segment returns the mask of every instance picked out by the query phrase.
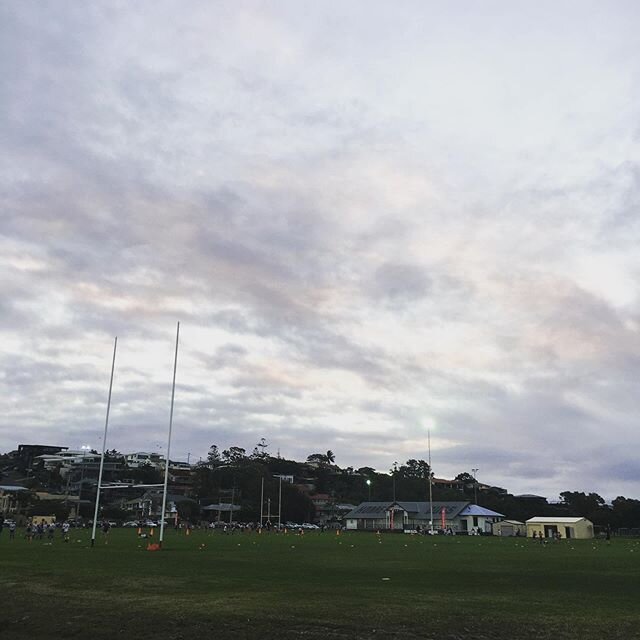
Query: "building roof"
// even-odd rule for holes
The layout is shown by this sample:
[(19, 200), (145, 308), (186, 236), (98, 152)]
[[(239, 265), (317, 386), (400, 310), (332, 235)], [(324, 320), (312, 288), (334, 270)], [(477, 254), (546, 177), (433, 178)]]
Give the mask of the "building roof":
[(470, 504), (461, 511), (459, 515), (462, 516), (473, 516), (496, 517), (504, 517), (504, 514), (501, 514), (474, 504)]
[[(363, 502), (346, 515), (345, 518), (352, 519), (377, 518), (385, 517), (386, 513), (394, 504), (416, 517), (426, 519), (430, 517), (431, 508), (429, 502), (420, 502), (389, 501), (385, 502)], [(433, 502), (433, 513), (434, 519), (439, 518), (443, 508), (445, 509), (446, 517), (449, 519), (455, 518), (470, 503), (462, 501), (454, 502)]]
[(500, 522), (500, 524), (514, 525), (523, 526), (526, 524), (523, 522), (511, 519), (505, 519)]
[(237, 511), (241, 510), (241, 507), (237, 505), (233, 505), (229, 503), (222, 503), (218, 504), (212, 504), (201, 508), (202, 511), (218, 511), (222, 512)]
[(582, 520), (588, 520), (583, 517), (534, 517), (527, 520), (526, 523), (537, 524), (552, 523), (570, 524), (574, 524)]
[(0, 485), (0, 490), (7, 491), (28, 491), (29, 489), (25, 487), (21, 486), (13, 485)]

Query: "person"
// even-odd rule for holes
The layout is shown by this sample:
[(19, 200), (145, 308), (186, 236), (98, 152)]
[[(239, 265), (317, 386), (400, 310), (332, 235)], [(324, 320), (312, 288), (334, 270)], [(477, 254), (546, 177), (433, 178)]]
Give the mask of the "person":
[(47, 538), (49, 541), (53, 541), (54, 537), (55, 529), (55, 524), (52, 522), (48, 525), (47, 530)]
[(67, 543), (69, 542), (69, 538), (70, 526), (69, 522), (65, 521), (62, 526), (62, 530), (63, 538), (64, 542)]
[(532, 537), (535, 541), (537, 538), (537, 531), (533, 531)]
[(107, 520), (103, 520), (102, 524), (102, 528), (103, 534), (105, 538), (105, 544), (107, 544), (109, 540), (107, 540), (110, 528), (110, 524)]
[(9, 525), (9, 539), (14, 541), (15, 537), (16, 527), (16, 523), (12, 521)]
[(1, 536), (4, 526), (4, 516), (2, 515), (0, 515), (0, 534)]

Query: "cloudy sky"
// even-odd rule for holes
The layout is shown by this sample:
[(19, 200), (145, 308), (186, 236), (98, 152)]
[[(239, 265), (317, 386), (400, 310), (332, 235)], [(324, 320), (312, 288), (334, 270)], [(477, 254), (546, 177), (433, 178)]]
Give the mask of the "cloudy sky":
[(209, 445), (254, 447), (262, 436), (287, 458), (332, 449), (339, 464), (387, 469), (397, 460), (427, 456), (427, 429), (431, 429), (435, 473), (444, 477), (479, 467), (478, 480), (552, 497), (565, 488), (640, 497), (639, 379), (640, 375), (640, 50), (637, 39), (640, 11), (636, 2), (371, 2), (242, 2), (37, 2), (0, 1), (0, 452), (26, 441), (100, 448), (114, 335), (119, 341), (108, 446), (123, 450), (163, 450), (167, 430), (176, 321), (182, 322), (172, 451), (177, 458), (205, 456)]

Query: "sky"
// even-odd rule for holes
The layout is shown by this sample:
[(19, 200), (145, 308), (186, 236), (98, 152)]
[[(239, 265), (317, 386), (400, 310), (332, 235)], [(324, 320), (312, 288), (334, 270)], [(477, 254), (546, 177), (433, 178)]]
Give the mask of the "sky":
[(211, 444), (251, 449), (264, 437), (271, 453), (297, 459), (332, 449), (339, 465), (385, 470), (410, 458), (427, 458), (427, 433), (431, 433), (433, 468), (439, 478), (478, 468), (478, 481), (552, 498), (565, 490), (595, 491), (607, 497), (640, 497), (639, 417), (640, 341), (640, 48), (637, 41), (640, 11), (636, 2), (548, 2), (204, 1), (76, 2), (0, 0), (0, 452), (26, 442), (101, 448), (114, 337), (118, 343), (107, 447), (123, 451), (165, 451), (177, 320), (181, 323), (171, 458), (204, 458)]

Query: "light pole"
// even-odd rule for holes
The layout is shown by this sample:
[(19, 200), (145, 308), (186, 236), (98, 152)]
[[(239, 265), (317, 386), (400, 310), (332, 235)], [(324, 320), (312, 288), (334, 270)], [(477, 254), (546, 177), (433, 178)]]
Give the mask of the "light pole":
[(368, 500), (370, 503), (371, 499), (371, 484), (372, 484), (370, 479), (368, 479), (367, 478), (366, 483), (368, 487)]
[(476, 475), (479, 470), (479, 468), (473, 468), (472, 471), (474, 482), (474, 504), (477, 504), (477, 484)]
[(397, 460), (395, 463), (394, 461), (393, 472), (393, 501), (395, 504), (396, 498), (396, 480), (397, 464), (398, 466)]
[(76, 518), (77, 520), (80, 516), (82, 487), (84, 479), (85, 461), (85, 457), (93, 448), (89, 445), (82, 445), (81, 450), (82, 452), (80, 465), (81, 473), (78, 492), (78, 500), (76, 512)]
[(433, 475), (431, 463), (431, 450), (430, 429), (428, 432), (428, 454), (429, 492), (430, 518), (430, 534), (433, 535), (433, 496), (432, 489), (433, 479)]

